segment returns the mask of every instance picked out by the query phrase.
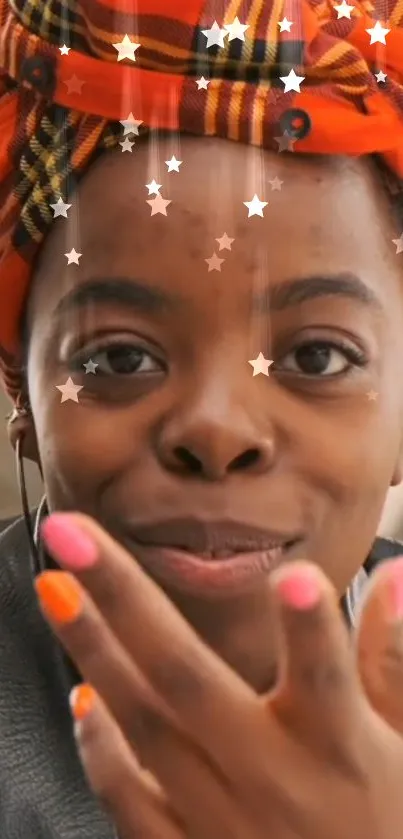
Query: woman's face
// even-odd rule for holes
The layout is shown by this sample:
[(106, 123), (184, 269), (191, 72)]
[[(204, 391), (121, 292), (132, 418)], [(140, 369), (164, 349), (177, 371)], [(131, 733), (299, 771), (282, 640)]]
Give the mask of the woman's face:
[[(330, 162), (259, 151), (221, 140), (182, 138), (179, 151), (165, 140), (137, 143), (132, 153), (110, 152), (96, 163), (79, 187), (66, 220), (58, 218), (43, 250), (30, 301), (30, 344), (28, 383), (49, 508), (82, 510), (98, 519), (147, 566), (150, 548), (136, 542), (182, 546), (195, 553), (211, 549), (233, 551), (298, 537), (297, 545), (282, 554), (284, 561), (305, 557), (323, 567), (341, 594), (366, 557), (375, 536), (388, 486), (399, 482), (403, 424), (400, 367), (403, 339), (401, 261), (391, 240), (397, 236), (380, 186), (368, 162)], [(196, 584), (184, 561), (183, 573), (169, 577), (157, 568), (149, 571), (210, 645), (258, 689), (266, 689), (273, 656), (267, 576), (234, 587)], [(155, 178), (169, 204), (164, 214), (151, 214), (147, 185)], [(63, 399), (58, 388), (70, 377), (80, 387), (78, 402)], [(254, 375), (250, 361), (261, 353), (272, 362), (268, 375)], [(267, 202), (263, 216), (249, 216), (246, 205), (255, 195)], [(168, 173), (165, 162), (175, 153), (182, 162), (179, 172)], [(66, 254), (73, 249), (82, 254), (78, 264), (67, 264)], [(215, 254), (223, 260), (220, 271), (207, 261)], [(83, 368), (90, 359), (97, 365), (95, 374)], [(224, 234), (233, 240), (230, 249), (222, 247)]]

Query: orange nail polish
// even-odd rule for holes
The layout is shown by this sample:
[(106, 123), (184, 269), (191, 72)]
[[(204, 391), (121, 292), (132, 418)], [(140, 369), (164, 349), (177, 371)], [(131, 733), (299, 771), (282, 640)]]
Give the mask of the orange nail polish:
[(45, 616), (55, 623), (63, 625), (75, 621), (81, 613), (83, 600), (81, 587), (74, 577), (67, 572), (57, 571), (45, 571), (36, 578), (35, 582), (35, 586), (38, 597)]
[(89, 684), (83, 683), (72, 690), (69, 697), (71, 710), (73, 717), (76, 721), (81, 721), (90, 713), (94, 705), (96, 694), (93, 688)]

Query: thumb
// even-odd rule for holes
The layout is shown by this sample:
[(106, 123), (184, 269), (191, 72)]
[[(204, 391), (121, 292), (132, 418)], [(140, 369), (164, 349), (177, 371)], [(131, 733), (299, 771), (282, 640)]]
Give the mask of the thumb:
[(372, 706), (388, 724), (403, 735), (403, 557), (398, 557), (385, 563), (375, 572), (371, 578), (359, 618), (355, 641), (359, 673), (364, 690)]

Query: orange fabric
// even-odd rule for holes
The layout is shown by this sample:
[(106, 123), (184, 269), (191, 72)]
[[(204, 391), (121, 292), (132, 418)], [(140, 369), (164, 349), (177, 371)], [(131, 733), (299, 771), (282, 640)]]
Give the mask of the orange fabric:
[[(294, 152), (357, 155), (379, 153), (387, 164), (399, 190), (403, 179), (403, 0), (382, 0), (383, 26), (389, 30), (385, 44), (371, 44), (368, 31), (378, 20), (372, 0), (347, 0), (353, 8), (351, 19), (337, 18), (334, 0), (137, 0), (75, 0), (74, 5), (63, 0), (0, 0), (0, 375), (11, 398), (18, 402), (21, 386), (19, 320), (28, 290), (35, 258), (54, 218), (49, 206), (61, 197), (69, 203), (71, 178), (78, 182), (98, 152), (115, 147), (124, 136), (120, 121), (131, 113), (142, 122), (140, 134), (156, 128), (207, 136), (214, 135), (278, 150), (279, 122), (293, 108), (305, 110), (311, 121), (310, 133), (294, 142)], [(220, 28), (236, 19), (249, 26), (243, 41), (226, 39), (223, 47), (209, 47), (204, 33), (217, 21)], [(115, 46), (126, 35), (140, 45), (133, 60), (119, 60)], [(304, 78), (300, 92), (285, 92), (282, 79), (292, 70)], [(207, 91), (197, 91), (196, 80), (203, 75), (210, 80)], [(291, 31), (280, 32), (279, 22), (286, 16), (292, 23)], [(376, 82), (375, 71), (387, 74), (387, 82)], [(66, 39), (71, 50), (67, 56), (59, 52)], [(83, 82), (80, 92), (70, 81), (75, 78)], [(61, 8), (68, 23), (60, 19)]]

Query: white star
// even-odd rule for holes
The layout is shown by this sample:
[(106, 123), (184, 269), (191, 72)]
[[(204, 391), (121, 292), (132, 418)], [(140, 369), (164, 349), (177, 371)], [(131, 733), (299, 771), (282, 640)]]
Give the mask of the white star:
[(233, 23), (228, 25), (224, 27), (227, 31), (229, 35), (229, 42), (235, 39), (239, 39), (245, 43), (245, 31), (251, 26), (241, 24), (238, 17), (236, 17)]
[(294, 91), (300, 93), (300, 84), (304, 81), (305, 77), (300, 77), (296, 75), (293, 68), (286, 77), (280, 77), (280, 80), (285, 84), (284, 93)]
[(75, 249), (73, 248), (70, 252), (65, 254), (66, 257), (68, 261), (67, 265), (74, 264), (72, 263), (79, 265), (79, 260), (82, 255), (81, 253), (77, 253)]
[(348, 4), (346, 0), (342, 0), (340, 4), (333, 6), (338, 15), (338, 19), (344, 18), (351, 19), (351, 13), (355, 7)]
[(203, 75), (200, 79), (196, 80), (196, 83), (198, 87), (198, 91), (202, 89), (207, 90), (210, 80), (207, 80)]
[(249, 360), (248, 362), (253, 368), (253, 376), (260, 374), (260, 373), (264, 375), (269, 376), (268, 368), (273, 364), (273, 360), (267, 360), (264, 356), (262, 352), (260, 352), (257, 358), (253, 360)]
[(396, 245), (396, 253), (397, 255), (403, 252), (403, 232), (398, 239), (395, 239), (391, 241)]
[(177, 160), (175, 156), (173, 155), (170, 161), (165, 161), (165, 162), (168, 167), (168, 173), (174, 171), (179, 172), (179, 168), (182, 163), (182, 161)]
[(167, 217), (167, 212), (166, 208), (171, 202), (171, 200), (166, 200), (158, 193), (155, 198), (146, 201), (152, 209), (151, 216), (153, 216), (156, 214), (161, 214)]
[(115, 43), (114, 42), (113, 47), (119, 52), (117, 60), (120, 61), (126, 58), (136, 62), (135, 52), (140, 46), (140, 44), (132, 42), (127, 34), (126, 34), (121, 42)]
[(63, 46), (59, 48), (61, 55), (68, 55), (71, 48), (66, 46), (65, 43)]
[(64, 385), (55, 387), (62, 393), (61, 403), (70, 400), (74, 401), (78, 403), (78, 394), (81, 389), (83, 389), (83, 386), (79, 386), (74, 384), (73, 380), (69, 377)]
[(71, 204), (64, 203), (62, 198), (59, 198), (56, 204), (50, 204), (50, 206), (54, 212), (54, 218), (59, 217), (57, 216), (62, 216), (67, 218), (67, 210), (71, 208)]
[(386, 74), (382, 71), (377, 72), (379, 73), (375, 73), (375, 78), (377, 79), (377, 83), (385, 83), (387, 78), (387, 74)]
[(285, 17), (284, 16), (283, 20), (278, 22), (278, 24), (280, 28), (280, 32), (284, 32), (285, 31), (289, 32), (291, 31), (291, 27), (294, 23), (290, 21)]
[(377, 21), (373, 27), (365, 30), (371, 37), (370, 44), (371, 45), (375, 43), (380, 43), (386, 45), (386, 39), (385, 41), (386, 36), (391, 30), (382, 27), (380, 21)]
[(259, 199), (256, 193), (253, 198), (250, 202), (243, 202), (246, 207), (249, 209), (248, 218), (252, 216), (257, 215), (263, 217), (263, 208), (267, 206), (268, 202), (264, 202), (259, 200)]
[(150, 183), (145, 186), (148, 190), (148, 195), (158, 195), (162, 185), (156, 183), (155, 179), (153, 179)]
[(98, 363), (94, 363), (90, 358), (89, 362), (82, 364), (85, 369), (86, 374), (90, 373), (95, 374), (96, 374), (96, 369), (99, 365)]
[(219, 258), (217, 254), (214, 252), (213, 256), (210, 258), (205, 260), (209, 267), (209, 272), (213, 270), (216, 270), (221, 272), (221, 265), (225, 260), (221, 258)]
[(120, 120), (120, 124), (124, 127), (124, 136), (132, 134), (139, 137), (139, 133), (138, 129), (141, 124), (143, 124), (143, 120), (136, 120), (132, 112), (131, 112), (126, 120)]
[(123, 141), (119, 141), (119, 145), (120, 144), (122, 148), (122, 152), (124, 152), (128, 151), (132, 153), (133, 146), (135, 145), (135, 141), (130, 141), (129, 137), (126, 137)]
[(231, 250), (231, 246), (234, 241), (234, 239), (229, 238), (225, 232), (221, 238), (216, 238), (217, 243), (218, 242), (220, 251), (224, 249), (226, 249)]
[(221, 29), (216, 21), (215, 21), (210, 29), (202, 30), (202, 34), (206, 35), (207, 41), (206, 49), (211, 48), (209, 47), (214, 46), (225, 47), (224, 40), (227, 34), (226, 29)]

